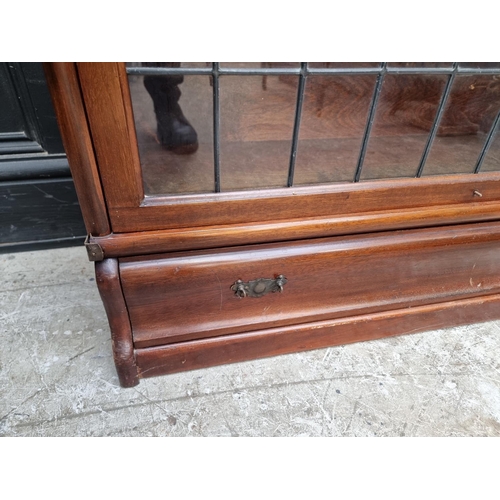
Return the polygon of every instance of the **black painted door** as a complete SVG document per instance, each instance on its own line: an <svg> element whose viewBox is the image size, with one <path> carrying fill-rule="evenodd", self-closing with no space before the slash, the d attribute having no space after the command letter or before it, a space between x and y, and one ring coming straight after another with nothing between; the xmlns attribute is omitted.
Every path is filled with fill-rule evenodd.
<svg viewBox="0 0 500 500"><path fill-rule="evenodd" d="M0 252L4 252L80 244L85 236L85 229L61 139L41 63L0 63Z"/></svg>

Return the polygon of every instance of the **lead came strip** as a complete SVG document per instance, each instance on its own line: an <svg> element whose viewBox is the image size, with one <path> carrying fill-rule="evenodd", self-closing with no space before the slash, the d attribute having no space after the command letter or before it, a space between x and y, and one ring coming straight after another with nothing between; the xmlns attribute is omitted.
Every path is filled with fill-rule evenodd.
<svg viewBox="0 0 500 500"><path fill-rule="evenodd" d="M449 97L458 67L458 63L455 62L453 65L453 73L449 76L437 113L422 156L416 175L417 179L421 177L433 142L437 133L441 119L444 113L445 107Z"/></svg>
<svg viewBox="0 0 500 500"><path fill-rule="evenodd" d="M361 148L357 166L354 178L354 182L359 182L363 164L366 153L368 143L371 130L375 116L376 107L379 99L386 70L386 63L384 62L381 69L379 71L371 106L368 117Z"/></svg>
<svg viewBox="0 0 500 500"><path fill-rule="evenodd" d="M214 145L214 189L217 194L221 191L220 166L220 100L219 95L220 91L219 82L219 63L214 61L212 70L213 84L213 123Z"/></svg>
<svg viewBox="0 0 500 500"><path fill-rule="evenodd" d="M495 132L500 121L500 111L496 117L492 125L482 150L480 154L475 168L474 173L479 173L485 157L492 143L495 136Z"/></svg>
<svg viewBox="0 0 500 500"><path fill-rule="evenodd" d="M288 178L287 187L293 187L294 174L297 151L298 142L300 130L300 125L304 96L307 73L307 63L301 63L301 73L299 79L299 83L297 97L296 111L293 134L290 162Z"/></svg>

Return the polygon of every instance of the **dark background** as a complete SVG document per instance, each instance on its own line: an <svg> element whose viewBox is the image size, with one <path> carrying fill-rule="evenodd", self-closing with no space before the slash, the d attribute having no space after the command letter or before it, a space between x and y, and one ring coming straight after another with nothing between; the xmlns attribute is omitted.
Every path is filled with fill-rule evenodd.
<svg viewBox="0 0 500 500"><path fill-rule="evenodd" d="M0 63L0 253L75 245L84 243L85 228L59 131L45 77L41 63Z"/></svg>

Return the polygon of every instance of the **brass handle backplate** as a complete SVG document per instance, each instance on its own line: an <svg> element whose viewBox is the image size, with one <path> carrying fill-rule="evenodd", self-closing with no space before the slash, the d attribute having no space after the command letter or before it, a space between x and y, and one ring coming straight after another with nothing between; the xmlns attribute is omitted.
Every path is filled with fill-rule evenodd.
<svg viewBox="0 0 500 500"><path fill-rule="evenodd" d="M279 292L283 292L283 286L287 283L287 279L283 275L279 275L275 279L269 278L262 278L247 282L243 282L242 280L237 280L231 287L231 288L239 298L250 297L258 298L270 293Z"/></svg>

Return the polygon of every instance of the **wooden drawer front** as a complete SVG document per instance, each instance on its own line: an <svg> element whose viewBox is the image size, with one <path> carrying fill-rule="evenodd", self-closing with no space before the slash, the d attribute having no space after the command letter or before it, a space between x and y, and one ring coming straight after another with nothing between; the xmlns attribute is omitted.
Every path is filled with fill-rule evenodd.
<svg viewBox="0 0 500 500"><path fill-rule="evenodd" d="M139 348L227 334L402 308L500 292L500 226L497 222L464 226L456 226L433 229L413 230L296 242L150 256L146 258L125 258L120 260L120 272L124 294L131 319L135 347ZM261 278L273 278L283 274L287 280L282 293L269 293L259 298L248 297L238 298L230 287L239 279L245 282Z"/></svg>

